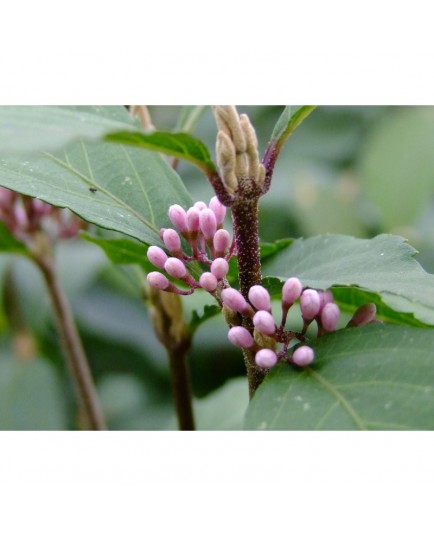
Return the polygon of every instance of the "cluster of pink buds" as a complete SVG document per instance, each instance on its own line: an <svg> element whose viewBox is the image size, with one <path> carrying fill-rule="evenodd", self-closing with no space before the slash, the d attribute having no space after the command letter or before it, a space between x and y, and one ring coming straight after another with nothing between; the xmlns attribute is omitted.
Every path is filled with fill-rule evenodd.
<svg viewBox="0 0 434 536"><path fill-rule="evenodd" d="M0 187L0 220L4 222L9 231L19 240L27 244L32 240L34 233L40 231L44 232L53 239L60 238L69 238L75 236L84 226L85 222L79 218L67 209L60 209L48 204L41 200L36 198L32 198L12 191L6 188Z"/></svg>
<svg viewBox="0 0 434 536"><path fill-rule="evenodd" d="M272 313L270 295L264 287L257 285L250 288L248 295L248 302L237 290L230 288L223 290L221 296L223 302L226 306L240 314L251 318L254 328L253 335L245 327L235 326L230 329L228 335L229 339L234 345L254 351L256 365L263 369L271 369L281 358L302 368L308 365L314 360L314 350L305 344L300 345L288 356L288 349L296 340L304 344L308 340L306 334L311 323L315 322L317 326L317 338L336 329L340 318L340 309L334 301L331 291L319 291L309 288L303 289L302 284L298 278L292 277L285 282L282 289L281 312L281 321L277 325ZM364 324L373 320L376 312L375 304L366 304L357 311L348 325L354 326ZM303 324L300 332L285 329L288 311L298 300ZM278 351L278 344L282 345Z"/></svg>
<svg viewBox="0 0 434 536"><path fill-rule="evenodd" d="M216 296L217 291L227 287L226 276L229 269L228 261L234 254L234 244L228 232L223 227L226 211L226 207L219 202L217 197L213 197L207 206L202 200L186 210L179 205L173 205L169 207L168 216L176 229L164 228L160 230L160 236L170 256L161 248L157 246L149 246L147 253L148 260L156 267L164 271L167 275L190 288L183 290L170 281L165 274L155 271L148 273L147 280L149 285L157 289L182 294L191 294L197 288L201 288ZM210 271L203 273L197 281L189 270L189 264L196 261L209 265ZM182 236L188 244L188 251L184 250Z"/></svg>

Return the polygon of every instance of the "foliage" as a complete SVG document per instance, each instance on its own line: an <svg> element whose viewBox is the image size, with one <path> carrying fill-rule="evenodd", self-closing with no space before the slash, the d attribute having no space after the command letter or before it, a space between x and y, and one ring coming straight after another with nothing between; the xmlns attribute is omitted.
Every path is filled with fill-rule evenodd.
<svg viewBox="0 0 434 536"><path fill-rule="evenodd" d="M192 337L189 357L198 429L320 430L343 429L434 429L434 362L430 351L434 342L434 230L433 189L434 163L431 147L434 136L434 117L430 108L344 107L238 107L239 112L248 114L256 129L265 164L272 148L278 148L270 190L260 201L261 254L264 284L278 301L284 280L297 276L307 288L332 289L343 315L338 331L311 341L317 355L312 365L303 370L282 361L270 371L249 404L241 353L228 342L226 325L213 298L200 292L181 298L186 329ZM121 107L52 107L0 107L0 185L59 207L67 207L90 224L81 237L61 245L57 251L60 273L76 316L110 429L176 429L167 358L152 328L150 303L143 293L143 275L154 269L145 254L150 245L164 246L158 230L172 225L166 211L172 203L186 208L199 199L215 195L206 178L218 172L210 148L215 146L216 127L209 111L201 107L170 108L149 107L157 131L148 132ZM69 392L61 397L68 378L49 316L36 313L45 296L41 278L29 266L27 248L2 224L0 230L0 273L13 272L13 300L4 292L0 321L3 349L0 355L2 412L0 426L4 429L55 429L80 427ZM375 303L381 324L344 329L353 312L366 301ZM13 343L24 325L39 349L26 362L18 361ZM235 259L231 260L228 278L232 286L238 285ZM173 157L184 160L173 170ZM205 268L197 263L197 274Z"/></svg>

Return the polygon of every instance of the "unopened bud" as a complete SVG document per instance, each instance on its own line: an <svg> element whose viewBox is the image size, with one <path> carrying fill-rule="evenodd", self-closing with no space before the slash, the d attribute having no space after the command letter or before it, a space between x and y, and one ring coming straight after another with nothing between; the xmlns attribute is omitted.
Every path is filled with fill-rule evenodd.
<svg viewBox="0 0 434 536"><path fill-rule="evenodd" d="M257 310L261 310L271 312L271 299L269 294L267 290L263 286L259 285L253 285L249 290L248 297L250 302Z"/></svg>
<svg viewBox="0 0 434 536"><path fill-rule="evenodd" d="M182 261L177 258L171 257L167 259L164 265L164 269L168 274L177 279L184 279L188 276L188 272L186 267Z"/></svg>
<svg viewBox="0 0 434 536"><path fill-rule="evenodd" d="M292 355L292 361L297 365L303 367L308 366L313 361L314 357L314 353L313 349L307 346L302 346L297 348Z"/></svg>
<svg viewBox="0 0 434 536"><path fill-rule="evenodd" d="M181 233L187 232L186 211L179 205L175 204L170 206L168 213L169 218L173 224L178 228Z"/></svg>
<svg viewBox="0 0 434 536"><path fill-rule="evenodd" d="M300 300L300 304L301 312L303 319L308 320L312 320L318 313L320 309L320 299L319 295L317 291L313 289L307 289L303 291Z"/></svg>
<svg viewBox="0 0 434 536"><path fill-rule="evenodd" d="M150 246L147 251L147 257L150 262L155 266L161 269L164 269L164 265L168 258L165 252L160 247L156 246Z"/></svg>
<svg viewBox="0 0 434 536"><path fill-rule="evenodd" d="M287 280L284 284L282 290L282 303L284 307L288 307L292 305L300 296L302 292L302 284L298 278L292 277Z"/></svg>
<svg viewBox="0 0 434 536"><path fill-rule="evenodd" d="M216 276L209 272L206 272L200 275L199 282L200 286L205 290L209 292L214 292L216 289L218 285L218 281L216 277Z"/></svg>
<svg viewBox="0 0 434 536"><path fill-rule="evenodd" d="M159 272L150 272L147 276L147 281L150 286L159 290L163 290L167 289L170 285L169 279Z"/></svg>
<svg viewBox="0 0 434 536"><path fill-rule="evenodd" d="M327 291L318 291L318 292L320 299L320 311L322 311L322 310L326 304L335 302L334 301L333 295L330 290L325 290Z"/></svg>
<svg viewBox="0 0 434 536"><path fill-rule="evenodd" d="M368 303L361 306L354 314L347 326L349 327L360 326L364 325L371 322L375 319L376 311L376 305L373 303Z"/></svg>
<svg viewBox="0 0 434 536"><path fill-rule="evenodd" d="M227 274L229 270L229 265L227 261L223 258L217 258L212 262L211 267L211 272L218 280L222 280Z"/></svg>
<svg viewBox="0 0 434 536"><path fill-rule="evenodd" d="M196 207L192 207L187 210L186 217L187 227L190 232L196 233L200 230L199 223L199 214L200 210Z"/></svg>
<svg viewBox="0 0 434 536"><path fill-rule="evenodd" d="M217 227L217 223L216 218L214 212L210 209L206 208L201 210L199 216L199 222L200 228L206 240L212 239L216 233Z"/></svg>
<svg viewBox="0 0 434 536"><path fill-rule="evenodd" d="M177 254L181 253L181 240L178 234L175 230L171 229L166 229L163 234L163 240L166 246L172 254Z"/></svg>
<svg viewBox="0 0 434 536"><path fill-rule="evenodd" d="M223 303L233 310L241 314L245 313L248 309L250 307L240 292L235 289L231 288L227 288L222 291L221 296Z"/></svg>
<svg viewBox="0 0 434 536"><path fill-rule="evenodd" d="M276 354L273 350L269 349L261 349L256 353L255 357L255 361L257 366L263 369L269 369L276 365L278 359Z"/></svg>
<svg viewBox="0 0 434 536"><path fill-rule="evenodd" d="M194 207L201 211L207 207L206 203L202 201L199 201L194 203Z"/></svg>
<svg viewBox="0 0 434 536"><path fill-rule="evenodd" d="M230 329L228 333L228 338L231 343L242 348L250 348L254 346L255 342L252 336L247 329L241 326L235 326Z"/></svg>
<svg viewBox="0 0 434 536"><path fill-rule="evenodd" d="M214 213L216 217L217 225L219 225L223 224L225 217L227 208L221 203L220 202L216 196L215 196L210 200L209 207Z"/></svg>
<svg viewBox="0 0 434 536"><path fill-rule="evenodd" d="M267 311L263 310L256 312L253 318L253 323L256 329L262 333L266 335L272 335L275 331L275 324L273 316Z"/></svg>
<svg viewBox="0 0 434 536"><path fill-rule="evenodd" d="M340 310L338 306L334 303L329 303L325 304L321 312L321 323L323 327L326 331L331 332L335 330L340 318Z"/></svg>
<svg viewBox="0 0 434 536"><path fill-rule="evenodd" d="M230 235L227 230L223 229L218 229L213 238L213 242L215 253L217 257L223 257L226 252L229 248L231 239L230 240Z"/></svg>

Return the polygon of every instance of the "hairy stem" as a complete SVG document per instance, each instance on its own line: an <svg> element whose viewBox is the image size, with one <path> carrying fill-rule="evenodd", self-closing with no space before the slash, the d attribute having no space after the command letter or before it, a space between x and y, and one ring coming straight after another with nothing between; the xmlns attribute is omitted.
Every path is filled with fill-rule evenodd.
<svg viewBox="0 0 434 536"><path fill-rule="evenodd" d="M87 427L91 430L106 430L104 417L101 409L94 384L78 331L74 321L71 309L67 298L61 286L54 264L53 258L48 252L42 254L35 253L33 257L43 275L53 307L60 337L64 353L74 386L79 404L85 418Z"/></svg>
<svg viewBox="0 0 434 536"><path fill-rule="evenodd" d="M258 198L256 197L250 200L245 200L232 206L232 214L234 235L237 251L240 291L247 300L249 289L254 285L260 285L262 281L259 247L258 202ZM249 350L243 351L247 373L250 397L252 397L258 387L264 378L265 374L255 365L255 353ZM243 318L243 325L253 333L253 325L251 319Z"/></svg>

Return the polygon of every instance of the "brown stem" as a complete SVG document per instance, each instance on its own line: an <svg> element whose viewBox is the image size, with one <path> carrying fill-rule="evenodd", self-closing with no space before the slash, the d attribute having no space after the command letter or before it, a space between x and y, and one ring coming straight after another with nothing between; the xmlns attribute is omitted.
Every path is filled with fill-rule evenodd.
<svg viewBox="0 0 434 536"><path fill-rule="evenodd" d="M190 378L187 361L187 355L189 348L189 344L185 344L172 349L167 349L168 354L173 393L179 428L182 431L190 431L195 430L195 425L192 404L192 395Z"/></svg>
<svg viewBox="0 0 434 536"><path fill-rule="evenodd" d="M236 243L238 263L238 269L241 293L247 299L249 289L254 285L260 285L262 281L259 247L258 202L258 198L256 197L250 200L244 200L232 206L232 214L234 234L234 238ZM250 397L252 397L259 386L265 377L265 373L258 368L255 363L255 353L247 349L243 351L248 380ZM251 319L245 317L242 324L253 333L253 325Z"/></svg>
<svg viewBox="0 0 434 536"><path fill-rule="evenodd" d="M105 430L106 426L91 374L78 331L75 324L69 303L60 283L54 264L52 256L47 252L43 254L35 253L33 258L43 274L52 303L59 333L64 353L73 382L78 400L90 430Z"/></svg>

